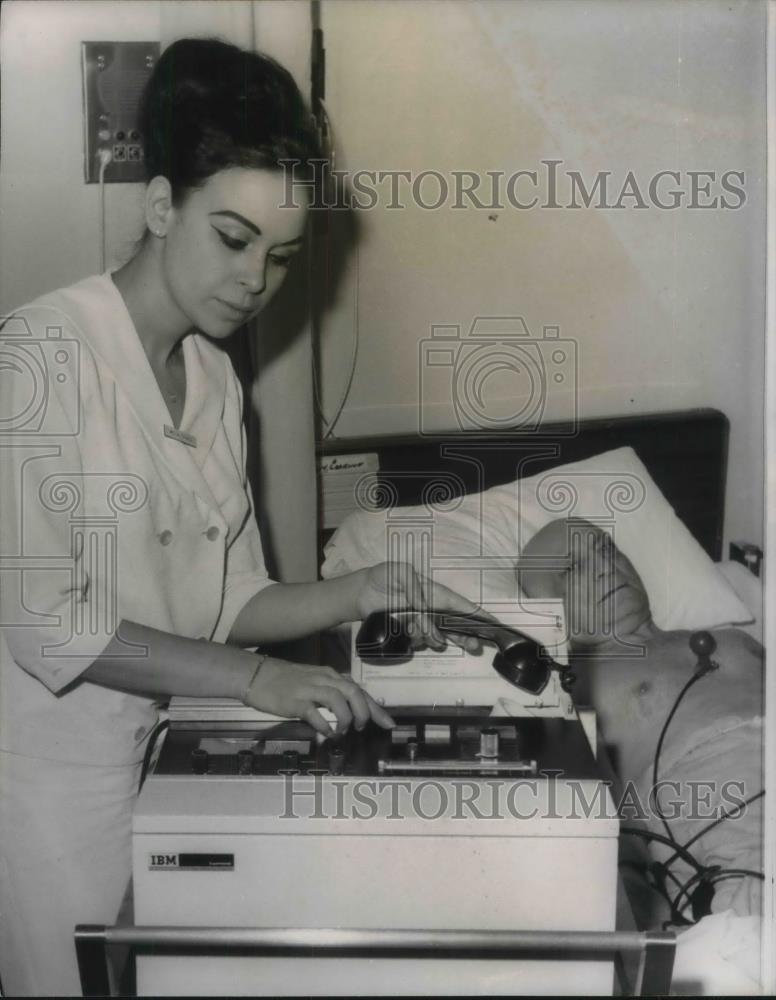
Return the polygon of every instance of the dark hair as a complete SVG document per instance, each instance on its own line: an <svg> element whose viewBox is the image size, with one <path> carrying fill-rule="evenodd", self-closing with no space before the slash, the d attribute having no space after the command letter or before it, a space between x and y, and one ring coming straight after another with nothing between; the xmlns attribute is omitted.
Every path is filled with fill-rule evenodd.
<svg viewBox="0 0 776 1000"><path fill-rule="evenodd" d="M162 174L171 184L174 202L178 202L188 189L199 187L213 174L228 167L253 167L280 171L280 160L301 161L303 171L310 160L320 157L318 141L309 111L291 74L269 57L246 51L216 39L180 39L164 50L144 90L140 107L140 126L144 137L147 180Z"/></svg>

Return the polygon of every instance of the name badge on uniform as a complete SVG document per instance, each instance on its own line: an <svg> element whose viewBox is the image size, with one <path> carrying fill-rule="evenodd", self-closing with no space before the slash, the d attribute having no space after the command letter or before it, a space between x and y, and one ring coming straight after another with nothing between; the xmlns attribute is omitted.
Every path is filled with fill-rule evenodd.
<svg viewBox="0 0 776 1000"><path fill-rule="evenodd" d="M163 428L165 436L178 442L193 448L197 448L197 442L196 437L165 423Z"/></svg>

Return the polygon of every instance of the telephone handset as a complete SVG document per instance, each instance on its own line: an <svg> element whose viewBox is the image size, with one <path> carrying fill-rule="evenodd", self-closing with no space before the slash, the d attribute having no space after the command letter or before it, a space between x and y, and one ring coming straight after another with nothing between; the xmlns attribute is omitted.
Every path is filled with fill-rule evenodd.
<svg viewBox="0 0 776 1000"><path fill-rule="evenodd" d="M492 665L497 672L512 685L531 694L540 694L549 682L552 670L559 671L561 686L564 691L569 691L576 679L567 666L554 661L540 644L512 627L473 615L465 615L443 612L426 612L440 631L475 636L498 647ZM365 663L384 665L406 661L411 658L413 651L411 638L407 630L408 618L418 612L374 612L361 625L356 638L356 652Z"/></svg>

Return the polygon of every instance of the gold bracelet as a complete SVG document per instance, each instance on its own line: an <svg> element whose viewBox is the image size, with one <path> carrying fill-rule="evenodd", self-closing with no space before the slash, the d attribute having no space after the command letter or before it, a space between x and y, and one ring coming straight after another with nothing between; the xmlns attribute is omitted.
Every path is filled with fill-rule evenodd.
<svg viewBox="0 0 776 1000"><path fill-rule="evenodd" d="M261 668L267 659L267 654L257 653L258 660L258 664L253 672L242 697L242 703L248 705L247 699L251 688Z"/></svg>

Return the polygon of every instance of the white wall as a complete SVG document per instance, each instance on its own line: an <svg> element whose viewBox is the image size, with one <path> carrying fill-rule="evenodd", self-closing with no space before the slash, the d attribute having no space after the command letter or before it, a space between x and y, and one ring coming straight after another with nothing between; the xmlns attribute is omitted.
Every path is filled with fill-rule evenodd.
<svg viewBox="0 0 776 1000"><path fill-rule="evenodd" d="M163 0L5 0L0 18L0 69L2 76L2 101L0 181L0 311L7 312L49 290L69 284L99 270L98 187L84 183L82 91L80 42L89 40L162 41L163 45L182 35L216 35L249 47L254 27L262 49L274 55L291 69L304 89L309 78L309 5L305 0L222 3ZM128 258L142 232L142 184L107 184L106 209L109 266Z"/></svg>
<svg viewBox="0 0 776 1000"><path fill-rule="evenodd" d="M356 314L361 338L355 379L337 434L414 430L418 417L418 345L435 322L468 325L476 314L521 314L537 336L548 323L579 344L582 416L710 405L725 410L732 422L727 535L761 541L764 254L764 6L758 3L670 0L623 4L602 0L446 3L322 0L328 62L328 104L335 123L339 166L408 169L535 169L552 156L591 179L601 169L621 179L630 168L647 179L657 169L746 170L747 205L737 211L580 210L422 211L359 213L358 283L352 254L326 319L322 348L323 408L332 413L345 383ZM36 295L93 273L99 267L97 186L83 184L80 40L160 38L158 2L51 2L15 0L3 4L0 31L3 113L0 182L0 310L6 312ZM140 184L107 187L108 262L126 257L140 231ZM255 5L256 34L303 75L307 41L296 45L287 33L307 20L306 3L289 4L289 17L275 18L273 2ZM425 418L438 426L455 426L448 390L438 387L424 401ZM505 396L515 387L503 380L489 386Z"/></svg>
<svg viewBox="0 0 776 1000"><path fill-rule="evenodd" d="M358 214L358 255L352 253L323 330L322 369L324 410L333 413L345 383L356 321L360 337L353 387L335 432L343 437L373 432L413 431L418 424L419 343L436 323L468 325L476 315L523 315L535 337L549 324L578 343L581 417L714 405L728 414L732 425L726 536L762 541L765 172L765 7L758 3L668 0L624 4L601 0L448 3L378 2L363 4L322 0L328 67L327 103L336 128L338 167L425 171L542 169L541 159L556 158L591 181L600 170L611 170L616 192L630 169L644 187L657 170L744 170L747 201L739 210L590 209L470 211L377 208ZM423 394L423 418L430 426L455 427L449 387L440 382ZM486 385L495 413L516 413L517 384L502 376ZM562 416L568 400L550 398L547 416Z"/></svg>
<svg viewBox="0 0 776 1000"><path fill-rule="evenodd" d="M244 47L258 46L284 63L294 74L304 93L309 87L310 9L307 0L247 2L174 2L170 0L111 0L107 2L39 2L35 0L13 0L3 4L0 22L0 59L2 67L2 160L0 172L0 313L7 313L44 292L70 284L99 270L98 188L84 183L81 64L80 43L84 40L161 40L163 47L175 38L190 35L218 36ZM260 424L252 461L256 472L265 544L281 580L315 579L317 571L317 532L310 332L292 291L274 304L268 327L258 330L257 351L263 367L254 387L254 409ZM128 258L142 232L142 184L106 184L107 266L114 266ZM308 301L307 296L303 273L296 278L296 300Z"/></svg>
<svg viewBox="0 0 776 1000"><path fill-rule="evenodd" d="M0 309L4 314L42 293L68 284L99 271L98 187L84 183L82 94L80 42L89 40L158 41L160 28L159 3L140 0L122 3L87 0L67 3L40 0L12 0L3 4L0 19L0 70L2 74L2 160L0 166ZM112 184L106 186L106 212L108 239L108 264L128 256L142 232L141 184Z"/></svg>

